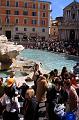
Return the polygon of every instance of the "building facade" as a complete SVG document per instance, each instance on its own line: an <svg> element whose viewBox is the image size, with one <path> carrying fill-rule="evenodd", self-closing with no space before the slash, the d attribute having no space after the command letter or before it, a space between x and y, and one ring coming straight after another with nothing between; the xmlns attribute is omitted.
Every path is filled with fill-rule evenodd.
<svg viewBox="0 0 79 120"><path fill-rule="evenodd" d="M49 24L51 8L51 3L46 1L34 0L0 0L0 34L2 34L6 35L8 39L20 39L18 38L22 39L20 40L32 37L35 38L35 37L44 39L48 39L49 35Z"/></svg>
<svg viewBox="0 0 79 120"><path fill-rule="evenodd" d="M59 22L56 20L51 20L50 31L50 37L54 40L58 40L59 34L58 30L58 26Z"/></svg>
<svg viewBox="0 0 79 120"><path fill-rule="evenodd" d="M69 42L75 43L75 42L79 43L79 2L78 2L75 0L74 1L63 9L63 22L60 22L59 29L59 33L60 37L59 35L60 40L63 40Z"/></svg>

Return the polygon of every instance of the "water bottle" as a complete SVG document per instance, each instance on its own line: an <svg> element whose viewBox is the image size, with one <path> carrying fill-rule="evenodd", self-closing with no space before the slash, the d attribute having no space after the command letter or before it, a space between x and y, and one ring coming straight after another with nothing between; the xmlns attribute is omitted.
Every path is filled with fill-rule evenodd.
<svg viewBox="0 0 79 120"><path fill-rule="evenodd" d="M74 113L73 112L69 112L67 113L66 114L66 120L76 120L76 117Z"/></svg>

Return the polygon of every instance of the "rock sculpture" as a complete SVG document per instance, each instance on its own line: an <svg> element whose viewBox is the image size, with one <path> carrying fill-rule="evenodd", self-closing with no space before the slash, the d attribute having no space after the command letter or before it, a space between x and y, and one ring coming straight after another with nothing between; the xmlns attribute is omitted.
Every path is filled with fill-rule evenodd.
<svg viewBox="0 0 79 120"><path fill-rule="evenodd" d="M19 53L19 52L23 50L25 48L21 45L15 45L14 42L9 42L6 36L2 35L0 37L0 70L8 70L12 63L12 60L13 58L16 59L16 57Z"/></svg>

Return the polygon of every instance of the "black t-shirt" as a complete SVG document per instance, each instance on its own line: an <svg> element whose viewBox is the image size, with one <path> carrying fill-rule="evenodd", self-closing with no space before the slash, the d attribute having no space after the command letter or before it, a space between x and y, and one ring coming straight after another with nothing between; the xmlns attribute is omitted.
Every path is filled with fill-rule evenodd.
<svg viewBox="0 0 79 120"><path fill-rule="evenodd" d="M11 99L15 94L15 90L14 86L8 87L6 85L5 90L6 95L10 97Z"/></svg>
<svg viewBox="0 0 79 120"><path fill-rule="evenodd" d="M47 94L47 101L50 105L52 102L55 103L61 104L66 102L68 98L68 96L67 92L61 89L62 90L58 91L54 88L56 87L51 87L53 88L48 89Z"/></svg>
<svg viewBox="0 0 79 120"><path fill-rule="evenodd" d="M26 90L30 87L26 84L24 82L23 85L18 89L21 90L21 94L23 98L25 98L25 94Z"/></svg>

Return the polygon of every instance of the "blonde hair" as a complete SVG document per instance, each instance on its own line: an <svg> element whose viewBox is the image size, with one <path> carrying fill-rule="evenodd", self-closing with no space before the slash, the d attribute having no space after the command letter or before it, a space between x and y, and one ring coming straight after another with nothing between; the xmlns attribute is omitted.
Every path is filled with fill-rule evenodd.
<svg viewBox="0 0 79 120"><path fill-rule="evenodd" d="M28 88L30 89L27 89L26 94L27 95L31 98L35 95L35 93L33 89L32 88Z"/></svg>

